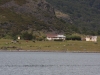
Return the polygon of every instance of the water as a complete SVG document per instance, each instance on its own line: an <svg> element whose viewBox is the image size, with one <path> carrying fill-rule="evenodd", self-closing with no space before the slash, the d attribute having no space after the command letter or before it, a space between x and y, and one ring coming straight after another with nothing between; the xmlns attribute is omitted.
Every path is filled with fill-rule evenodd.
<svg viewBox="0 0 100 75"><path fill-rule="evenodd" d="M0 75L100 75L100 54L98 53L65 53L49 52L0 52Z"/></svg>

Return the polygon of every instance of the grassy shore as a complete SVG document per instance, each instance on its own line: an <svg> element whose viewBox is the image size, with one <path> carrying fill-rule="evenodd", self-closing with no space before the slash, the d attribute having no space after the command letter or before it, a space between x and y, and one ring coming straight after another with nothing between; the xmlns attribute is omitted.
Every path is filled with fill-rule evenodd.
<svg viewBox="0 0 100 75"><path fill-rule="evenodd" d="M0 50L7 51L16 51L14 50L20 51L24 51L22 50L27 51L43 51L58 52L100 52L100 38L99 36L98 41L97 43L93 42L79 41L66 41L68 40L64 41L34 41L36 42L23 40L17 40L20 42L12 42L14 43L10 42L13 40L9 39L0 39L0 47L1 49Z"/></svg>

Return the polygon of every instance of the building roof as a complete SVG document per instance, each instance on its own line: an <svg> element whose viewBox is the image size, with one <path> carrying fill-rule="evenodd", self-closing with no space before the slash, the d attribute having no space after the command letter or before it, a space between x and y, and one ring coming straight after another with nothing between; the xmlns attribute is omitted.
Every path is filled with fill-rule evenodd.
<svg viewBox="0 0 100 75"><path fill-rule="evenodd" d="M57 35L57 37L66 37L63 35Z"/></svg>
<svg viewBox="0 0 100 75"><path fill-rule="evenodd" d="M54 34L47 34L47 37L52 37L50 38L55 37L66 37L64 35Z"/></svg>

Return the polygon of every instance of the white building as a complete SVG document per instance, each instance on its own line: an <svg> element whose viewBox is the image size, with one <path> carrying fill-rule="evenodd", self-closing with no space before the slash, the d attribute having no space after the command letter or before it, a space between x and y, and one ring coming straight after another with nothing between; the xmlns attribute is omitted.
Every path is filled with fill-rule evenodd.
<svg viewBox="0 0 100 75"><path fill-rule="evenodd" d="M90 41L97 42L97 36L87 36L86 39L86 41Z"/></svg>
<svg viewBox="0 0 100 75"><path fill-rule="evenodd" d="M20 36L18 36L18 40L20 40Z"/></svg>
<svg viewBox="0 0 100 75"><path fill-rule="evenodd" d="M62 35L57 34L59 35L55 34L48 34L47 36L47 40L59 40L60 39L65 40L66 36Z"/></svg>

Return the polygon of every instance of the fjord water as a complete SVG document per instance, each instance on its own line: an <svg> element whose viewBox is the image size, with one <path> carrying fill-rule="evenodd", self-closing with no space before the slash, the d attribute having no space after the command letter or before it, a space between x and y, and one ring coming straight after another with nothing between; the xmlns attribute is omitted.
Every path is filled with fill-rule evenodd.
<svg viewBox="0 0 100 75"><path fill-rule="evenodd" d="M0 52L0 75L100 75L100 54L98 53L67 53L51 52Z"/></svg>

